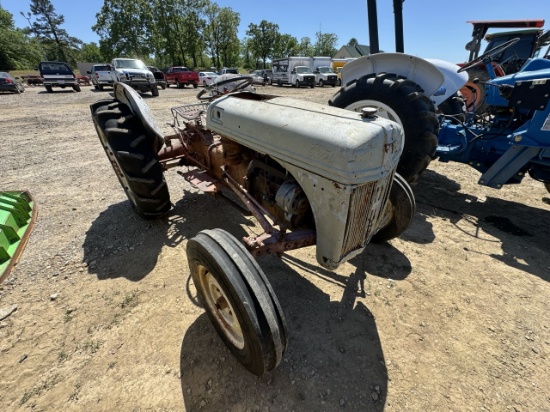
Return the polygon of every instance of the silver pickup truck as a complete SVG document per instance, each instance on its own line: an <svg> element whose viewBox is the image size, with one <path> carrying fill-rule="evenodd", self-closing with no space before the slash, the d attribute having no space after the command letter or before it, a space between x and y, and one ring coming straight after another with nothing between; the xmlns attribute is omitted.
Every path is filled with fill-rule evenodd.
<svg viewBox="0 0 550 412"><path fill-rule="evenodd" d="M90 75L91 82L96 90L103 90L104 86L113 87L114 83L113 69L110 64L97 64L92 66L90 71L86 73Z"/></svg>
<svg viewBox="0 0 550 412"><path fill-rule="evenodd" d="M153 74L141 60L126 58L116 58L111 61L111 65L113 68L113 76L116 82L124 83L130 86L134 89L140 92L151 92L153 96L157 97L159 94L158 85Z"/></svg>

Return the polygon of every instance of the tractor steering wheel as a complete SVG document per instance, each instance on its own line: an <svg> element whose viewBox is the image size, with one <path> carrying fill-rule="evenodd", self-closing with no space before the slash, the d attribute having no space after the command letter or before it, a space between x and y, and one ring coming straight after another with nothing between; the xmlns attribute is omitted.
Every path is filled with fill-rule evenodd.
<svg viewBox="0 0 550 412"><path fill-rule="evenodd" d="M253 76L239 76L226 79L219 82L215 82L210 85L206 87L197 94L197 99L202 100L212 100L218 96L244 89L249 86L253 83ZM216 89L220 86L222 86L229 83L237 83L231 90L223 92ZM214 94L207 96L202 96L207 92L214 92Z"/></svg>
<svg viewBox="0 0 550 412"><path fill-rule="evenodd" d="M521 38L514 38L490 50L479 56L470 62L466 64L456 71L460 73L469 69L488 59L490 61L494 55L498 54L506 49L511 46L517 43Z"/></svg>

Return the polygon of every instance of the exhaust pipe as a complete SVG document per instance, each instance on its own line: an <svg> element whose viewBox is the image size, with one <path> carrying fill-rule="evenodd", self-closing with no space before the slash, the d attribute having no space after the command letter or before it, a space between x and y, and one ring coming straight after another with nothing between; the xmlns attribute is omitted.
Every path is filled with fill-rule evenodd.
<svg viewBox="0 0 550 412"><path fill-rule="evenodd" d="M405 0L393 0L394 10L394 18L395 32L396 52L400 53L404 53L404 46L403 23L403 4Z"/></svg>
<svg viewBox="0 0 550 412"><path fill-rule="evenodd" d="M369 28L370 54L379 53L379 45L378 28L377 15L376 0L367 0L368 22Z"/></svg>

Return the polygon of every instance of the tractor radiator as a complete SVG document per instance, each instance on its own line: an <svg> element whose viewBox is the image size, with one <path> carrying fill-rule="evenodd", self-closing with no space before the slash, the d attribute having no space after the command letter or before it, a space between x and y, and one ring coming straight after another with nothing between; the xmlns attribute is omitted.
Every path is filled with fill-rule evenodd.
<svg viewBox="0 0 550 412"><path fill-rule="evenodd" d="M382 179L356 187L351 193L350 206L345 229L344 240L340 260L346 259L347 255L355 251L364 247L370 240L378 228L377 225L384 210L383 206L388 198L394 173L391 173Z"/></svg>

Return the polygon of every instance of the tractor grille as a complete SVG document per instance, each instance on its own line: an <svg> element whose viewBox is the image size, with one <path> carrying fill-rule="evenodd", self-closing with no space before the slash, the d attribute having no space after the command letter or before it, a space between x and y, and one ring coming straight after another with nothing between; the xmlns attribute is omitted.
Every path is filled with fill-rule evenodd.
<svg viewBox="0 0 550 412"><path fill-rule="evenodd" d="M393 178L393 172L384 178L355 188L352 192L343 245L341 259L345 257L350 253L365 246L378 228L377 224L384 210L384 206L390 191Z"/></svg>

